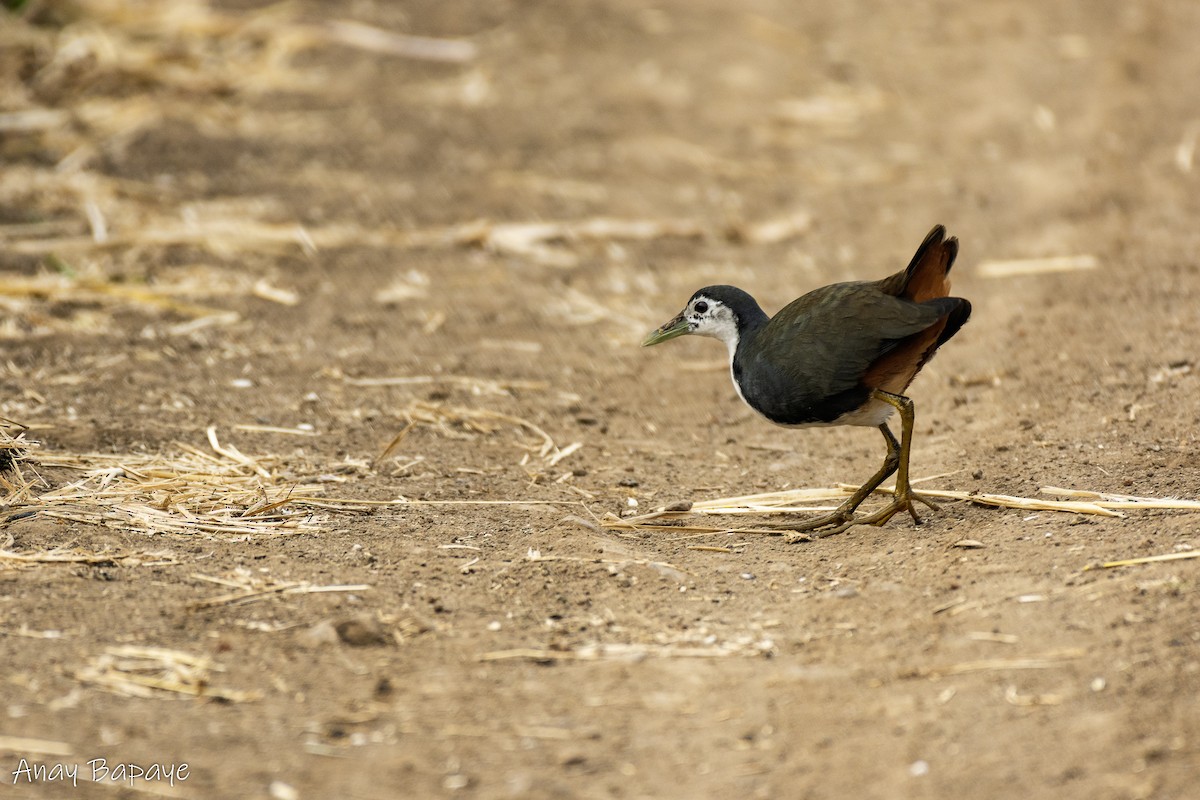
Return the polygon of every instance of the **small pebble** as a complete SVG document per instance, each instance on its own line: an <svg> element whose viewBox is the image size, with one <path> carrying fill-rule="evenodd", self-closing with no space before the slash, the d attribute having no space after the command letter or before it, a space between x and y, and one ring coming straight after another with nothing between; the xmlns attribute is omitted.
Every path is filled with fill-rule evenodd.
<svg viewBox="0 0 1200 800"><path fill-rule="evenodd" d="M467 776L460 774L453 774L445 777L442 783L443 787L449 790L460 790L466 788L470 782Z"/></svg>
<svg viewBox="0 0 1200 800"><path fill-rule="evenodd" d="M912 763L909 767L909 774L913 777L921 777L927 775L929 771L929 764L924 760L919 760Z"/></svg>
<svg viewBox="0 0 1200 800"><path fill-rule="evenodd" d="M367 615L360 615L355 617L338 621L333 624L334 629L339 639L348 645L357 647L385 645L393 643L393 639L378 621Z"/></svg>
<svg viewBox="0 0 1200 800"><path fill-rule="evenodd" d="M269 787L269 796L275 800L299 800L300 795L297 789L292 786L277 780L271 783Z"/></svg>

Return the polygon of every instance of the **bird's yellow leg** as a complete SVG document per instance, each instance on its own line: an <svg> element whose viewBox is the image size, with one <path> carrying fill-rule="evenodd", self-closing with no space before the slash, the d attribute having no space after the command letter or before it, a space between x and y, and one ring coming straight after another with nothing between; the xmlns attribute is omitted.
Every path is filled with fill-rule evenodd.
<svg viewBox="0 0 1200 800"><path fill-rule="evenodd" d="M875 475L866 482L849 498L837 510L848 518L869 495L874 492L881 483L897 471L901 458L901 446L885 423L878 426L887 443L888 450L883 463Z"/></svg>
<svg viewBox="0 0 1200 800"><path fill-rule="evenodd" d="M829 537L842 532L855 525L863 524L884 525L900 511L907 511L917 524L921 521L915 509L914 501L923 503L934 510L939 510L937 505L912 490L909 475L909 466L914 420L914 404L909 397L873 389L870 398L889 404L897 410L901 419L901 438L898 443L885 422L879 426L888 444L888 452L880 469L849 498L827 515L798 524L780 525L793 532L788 541L796 542ZM859 505L894 473L897 477L893 499L887 506L866 516L855 518L854 513Z"/></svg>
<svg viewBox="0 0 1200 800"><path fill-rule="evenodd" d="M855 521L856 524L866 524L883 525L901 511L907 511L916 523L921 523L914 506L914 500L922 502L936 510L937 506L913 491L910 484L909 469L911 446L914 423L914 404L910 398L880 390L872 390L871 398L893 405L900 415L902 427L896 474L896 485L892 502L880 510Z"/></svg>
<svg viewBox="0 0 1200 800"><path fill-rule="evenodd" d="M895 473L899 465L901 446L885 423L879 426L887 444L888 451L880 468L874 475L833 511L826 515L800 523L789 523L778 526L800 534L824 528L831 528L812 534L811 537L799 536L795 537L796 542L808 538L822 538L841 532L854 523L854 513L861 503L875 491L883 481Z"/></svg>

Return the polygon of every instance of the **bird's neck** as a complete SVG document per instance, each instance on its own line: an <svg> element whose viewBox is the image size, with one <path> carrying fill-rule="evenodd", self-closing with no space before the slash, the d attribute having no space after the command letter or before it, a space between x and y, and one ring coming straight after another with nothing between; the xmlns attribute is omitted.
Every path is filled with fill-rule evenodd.
<svg viewBox="0 0 1200 800"><path fill-rule="evenodd" d="M752 345L766 326L770 318L756 304L751 308L744 308L740 310L736 327L730 335L721 337L727 347L731 365L736 361L739 352Z"/></svg>

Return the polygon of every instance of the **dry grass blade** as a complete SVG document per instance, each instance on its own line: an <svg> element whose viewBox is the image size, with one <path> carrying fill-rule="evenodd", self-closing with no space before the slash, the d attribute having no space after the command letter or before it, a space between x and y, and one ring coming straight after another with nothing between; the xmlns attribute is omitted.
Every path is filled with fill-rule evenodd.
<svg viewBox="0 0 1200 800"><path fill-rule="evenodd" d="M461 237L460 242L477 244L485 249L501 254L521 256L546 266L573 267L578 263L578 255L554 243L588 240L628 239L645 240L670 237L679 238L695 238L704 235L704 228L697 222L690 220L620 220L603 218L581 220L522 223L477 224L474 234Z"/></svg>
<svg viewBox="0 0 1200 800"><path fill-rule="evenodd" d="M20 754L32 754L52 756L70 756L74 754L73 748L69 743L57 741L15 736L0 735L0 752L8 752Z"/></svg>
<svg viewBox="0 0 1200 800"><path fill-rule="evenodd" d="M758 534L779 535L781 531L764 529L650 524L656 521L684 519L689 513L705 515L723 515L813 513L831 511L836 505L798 505L802 503L837 501L844 499L847 493L843 488L808 488L730 497L694 502L684 501L668 505L647 513L633 517L619 518L609 513L602 522L606 528L621 528L635 530L663 530L709 532L732 532Z"/></svg>
<svg viewBox="0 0 1200 800"><path fill-rule="evenodd" d="M981 505L1026 510L1085 514L1112 517L1125 517L1122 513L1112 510L1103 503L1083 501L1055 501L998 494L940 490L921 489L919 493L933 499L961 500ZM891 492L890 488L883 491Z"/></svg>
<svg viewBox="0 0 1200 800"><path fill-rule="evenodd" d="M40 108L30 108L19 111L0 113L0 132L9 133L25 133L35 131L52 129L67 125L70 120L70 115L63 110Z"/></svg>
<svg viewBox="0 0 1200 800"><path fill-rule="evenodd" d="M649 658L701 658L754 657L769 656L774 650L774 643L768 639L756 639L752 637L741 637L732 641L707 644L684 642L654 643L588 643L566 650L523 648L486 652L478 656L479 661L531 661L540 662L563 661L638 660Z"/></svg>
<svg viewBox="0 0 1200 800"><path fill-rule="evenodd" d="M32 553L23 553L7 550L0 550L0 568L6 567L14 569L45 564L81 564L97 566L174 566L180 563L171 553L141 551L108 553L90 553L56 548L51 550Z"/></svg>
<svg viewBox="0 0 1200 800"><path fill-rule="evenodd" d="M812 227L812 215L806 211L798 211L777 218L760 221L756 223L746 223L735 226L729 230L729 238L753 244L776 244L800 236Z"/></svg>
<svg viewBox="0 0 1200 800"><path fill-rule="evenodd" d="M421 375L417 376L406 376L367 378L359 378L343 377L344 382L349 385L361 387L383 387L440 384L449 384L463 387L475 395L487 395L510 396L514 390L545 390L547 386L546 382L513 380L501 380L455 375Z"/></svg>
<svg viewBox="0 0 1200 800"><path fill-rule="evenodd" d="M575 442L560 449L555 447L552 453L546 456L546 467L553 467L583 447L582 442Z"/></svg>
<svg viewBox="0 0 1200 800"><path fill-rule="evenodd" d="M1124 508L1137 509L1200 510L1200 501L1171 498L1155 498L1071 489L1047 486L1040 489L1042 493L1083 499L1103 508L1112 509L1120 509Z"/></svg>
<svg viewBox="0 0 1200 800"><path fill-rule="evenodd" d="M1050 693L1044 694L1019 694L1016 687L1010 685L1005 692L1005 700L1012 705L1021 707L1040 706L1050 706L1061 705L1064 700L1062 695Z"/></svg>
<svg viewBox="0 0 1200 800"><path fill-rule="evenodd" d="M85 666L74 673L77 680L125 696L146 698L170 694L212 698L230 702L246 702L260 699L259 693L215 687L210 684L210 674L215 671L224 671L222 667L205 656L196 656L180 651L163 648L132 646L107 647L104 653L94 658Z"/></svg>
<svg viewBox="0 0 1200 800"><path fill-rule="evenodd" d="M43 274L31 277L20 277L6 274L0 282L0 296L37 298L59 303L105 303L138 305L161 311L166 311L192 317L199 317L232 313L225 310L178 301L169 292L162 292L144 287L123 285L93 278L77 278L64 275Z"/></svg>
<svg viewBox="0 0 1200 800"><path fill-rule="evenodd" d="M833 128L852 128L860 124L862 120L883 108L885 104L885 93L876 86L848 87L838 84L825 86L820 92L801 98L789 98L776 102L775 116L782 121L796 124L826 126Z"/></svg>
<svg viewBox="0 0 1200 800"><path fill-rule="evenodd" d="M340 510L367 509L381 507L412 506L444 506L467 505L492 506L534 506L538 505L577 506L582 505L580 501L532 499L486 500L428 500L410 499L402 497L389 500L367 500L363 499L326 497L319 498L305 497L296 501L307 506Z"/></svg>
<svg viewBox="0 0 1200 800"><path fill-rule="evenodd" d="M1094 255L1085 255L1045 257L1022 259L985 261L978 265L977 271L980 276L991 278L1003 278L1019 276L1087 270L1092 270L1099 266L1099 261Z"/></svg>
<svg viewBox="0 0 1200 800"><path fill-rule="evenodd" d="M453 63L463 63L474 59L477 54L477 47L468 41L433 38L400 34L351 21L340 20L327 23L324 30L330 41L372 52L406 58Z"/></svg>
<svg viewBox="0 0 1200 800"><path fill-rule="evenodd" d="M663 574L680 578L691 573L667 562L634 558L612 558L565 556L543 556L536 548L530 548L525 559L531 562L567 562L597 564L637 565L650 567Z"/></svg>
<svg viewBox="0 0 1200 800"><path fill-rule="evenodd" d="M519 660L546 661L577 660L578 656L571 650L553 650L529 648L515 648L504 650L487 652L478 656L478 661L496 661Z"/></svg>
<svg viewBox="0 0 1200 800"><path fill-rule="evenodd" d="M415 422L409 421L405 427L393 438L379 455L374 459L374 464L376 468L383 464L397 449L415 425Z"/></svg>
<svg viewBox="0 0 1200 800"><path fill-rule="evenodd" d="M309 428L292 428L255 424L238 424L233 426L235 430L254 433L260 433L310 437L319 435L316 431Z"/></svg>
<svg viewBox="0 0 1200 800"><path fill-rule="evenodd" d="M169 247L186 245L200 247L218 254L229 255L240 252L267 252L297 250L312 253L318 249L317 239L322 237L296 224L263 222L252 219L210 219L202 222L180 223L168 218L161 218L149 226L125 233L116 233L99 241L93 236L21 240L10 245L15 252L28 255L47 255L51 253L73 253L134 247ZM336 236L333 244L341 244L342 236Z"/></svg>
<svg viewBox="0 0 1200 800"><path fill-rule="evenodd" d="M1096 565L1087 565L1084 570L1117 568L1122 567L1169 561L1193 559L1200 558L1200 549L1181 552L1164 554L1107 562Z"/></svg>
<svg viewBox="0 0 1200 800"><path fill-rule="evenodd" d="M274 286L264 278L256 281L252 288L252 294L256 297L286 306L297 306L300 302L300 295L295 291Z"/></svg>
<svg viewBox="0 0 1200 800"><path fill-rule="evenodd" d="M799 504L838 502L844 499L847 493L842 488L807 488L715 499L693 503L692 511L696 513L721 515L738 514L816 512L832 510L835 506L816 506Z"/></svg>
<svg viewBox="0 0 1200 800"><path fill-rule="evenodd" d="M236 588L237 591L201 601L193 602L188 605L189 610L201 610L223 606L241 605L287 594L302 594L340 592L358 592L369 591L371 587L365 584L353 584L320 586L305 582L278 581L273 579L257 577L244 572L235 579L224 579L198 574L190 576L195 579Z"/></svg>
<svg viewBox="0 0 1200 800"><path fill-rule="evenodd" d="M1035 657L988 659L966 662L934 667L922 667L903 671L909 675L926 677L949 676L988 671L1027 670L1050 669L1063 666L1071 661L1084 657L1087 652L1081 649L1068 649Z"/></svg>
<svg viewBox="0 0 1200 800"><path fill-rule="evenodd" d="M612 530L647 531L655 531L696 534L701 536L708 535L739 534L773 536L780 536L785 532L778 529L759 528L745 528L726 526L721 527L692 525L654 524L650 522L640 522L620 518L608 513L601 521L602 527Z"/></svg>
<svg viewBox="0 0 1200 800"><path fill-rule="evenodd" d="M261 477L270 479L270 473L265 469L241 453L233 446L224 447L219 443L216 426L209 426L206 431L207 438L214 451L251 469Z"/></svg>
<svg viewBox="0 0 1200 800"><path fill-rule="evenodd" d="M1086 654L1081 649L1060 654L1053 654L1046 657L1034 658L990 659L954 664L936 671L946 675L954 675L986 671L1048 669L1062 666L1070 660L1081 658Z"/></svg>
<svg viewBox="0 0 1200 800"><path fill-rule="evenodd" d="M418 401L412 403L400 411L410 427L420 425L436 428L444 435L452 436L456 435L455 427L460 428L471 434L491 434L505 426L514 426L533 434L540 439L540 443L530 449L540 457L551 460L561 452L550 435L540 427L526 419L495 411L457 406L447 406L439 404ZM390 444L384 453L394 452L395 447Z"/></svg>

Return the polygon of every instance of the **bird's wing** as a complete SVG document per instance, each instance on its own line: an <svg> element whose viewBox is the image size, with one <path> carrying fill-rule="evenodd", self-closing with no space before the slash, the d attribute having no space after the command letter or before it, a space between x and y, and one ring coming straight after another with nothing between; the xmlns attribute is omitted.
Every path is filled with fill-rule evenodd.
<svg viewBox="0 0 1200 800"><path fill-rule="evenodd" d="M947 312L938 301L917 303L883 293L875 282L851 282L824 287L795 300L773 317L763 332L758 356L765 366L791 374L815 396L831 395L856 387L872 363L895 348L905 338L928 328Z"/></svg>

